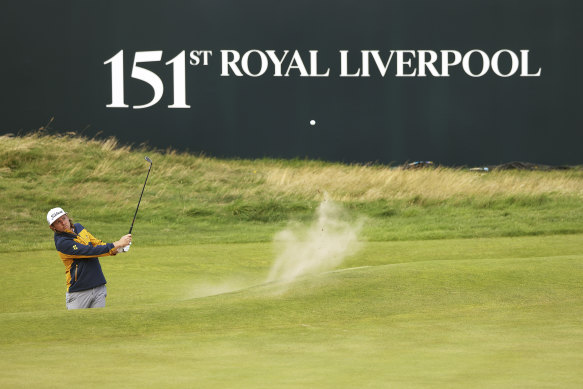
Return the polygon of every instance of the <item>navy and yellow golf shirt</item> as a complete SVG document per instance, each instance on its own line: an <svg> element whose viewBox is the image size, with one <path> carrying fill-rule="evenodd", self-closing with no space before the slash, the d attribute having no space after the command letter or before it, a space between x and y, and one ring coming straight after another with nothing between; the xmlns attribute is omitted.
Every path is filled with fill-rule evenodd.
<svg viewBox="0 0 583 389"><path fill-rule="evenodd" d="M97 257L113 255L117 253L113 243L105 243L91 235L81 224L75 223L72 230L63 233L55 232L54 238L56 248L66 268L66 272L67 292L76 292L94 288L95 287L106 284L106 280L103 274L100 263Z"/></svg>

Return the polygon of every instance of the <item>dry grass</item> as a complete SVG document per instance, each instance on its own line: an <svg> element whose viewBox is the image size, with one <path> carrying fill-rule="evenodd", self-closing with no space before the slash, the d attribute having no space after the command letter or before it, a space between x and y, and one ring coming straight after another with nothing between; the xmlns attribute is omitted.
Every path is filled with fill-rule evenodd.
<svg viewBox="0 0 583 389"><path fill-rule="evenodd" d="M162 196L170 185L179 185L182 189L196 188L196 193L207 191L217 200L235 198L294 198L306 200L320 200L324 191L337 201L366 201L420 198L435 200L454 198L491 198L501 196L528 196L551 195L583 197L583 170L545 172L535 171L502 171L483 173L448 168L405 170L381 166L348 165L309 161L251 160L220 160L208 157L192 155L171 150L157 151L121 145L113 137L105 140L88 139L74 134L50 135L41 132L18 137L0 136L0 177L8 174L14 169L22 169L23 163L31 173L44 175L44 182L75 182L81 195L90 195L91 184L85 185L74 179L78 175L90 181L120 183L130 175L142 175L145 171L143 156L147 153L154 161L155 177L151 185L158 185L157 197ZM196 194L183 190L182 196L188 199ZM120 190L123 194L127 190L121 184ZM127 188L128 194L133 193L134 188Z"/></svg>
<svg viewBox="0 0 583 389"><path fill-rule="evenodd" d="M583 197L583 175L579 172L529 172L503 171L487 173L479 173L447 168L416 170L391 169L383 167L351 166L334 165L317 167L271 167L266 173L266 184L275 191L285 193L293 192L306 197L313 197L318 190L326 191L340 201L371 201L385 199L402 199L420 196L425 198L439 200L454 197L491 197L500 196L556 194Z"/></svg>

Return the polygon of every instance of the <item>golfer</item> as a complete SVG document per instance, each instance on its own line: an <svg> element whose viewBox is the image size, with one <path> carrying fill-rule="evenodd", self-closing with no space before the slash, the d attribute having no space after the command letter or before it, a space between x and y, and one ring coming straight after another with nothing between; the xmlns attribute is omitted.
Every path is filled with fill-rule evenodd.
<svg viewBox="0 0 583 389"><path fill-rule="evenodd" d="M105 243L91 235L81 224L73 222L62 208L52 208L47 215L47 220L50 227L54 232L54 239L56 248L66 268L66 280L67 284L66 305L68 309L96 308L105 307L105 299L107 295L105 284L106 280L102 271L100 263L97 257L115 255L131 242L131 234L126 235L114 243Z"/></svg>

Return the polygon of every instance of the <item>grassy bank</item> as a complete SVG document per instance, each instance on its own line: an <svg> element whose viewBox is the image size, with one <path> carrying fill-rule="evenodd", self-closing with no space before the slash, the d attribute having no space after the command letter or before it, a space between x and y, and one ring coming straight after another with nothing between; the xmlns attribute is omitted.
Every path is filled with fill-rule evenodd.
<svg viewBox="0 0 583 389"><path fill-rule="evenodd" d="M269 241L275 232L290 220L306 220L326 195L353 211L354 217L367 217L363 238L376 241L473 237L541 235L583 232L583 170L545 172L529 171L502 171L483 174L460 169L404 170L381 166L346 165L305 160L223 160L174 152L119 145L115 139L93 140L73 135L45 135L41 133L19 137L0 136L0 217L4 226L0 235L0 251L19 250L19 235L50 236L43 221L47 210L60 205L102 237L111 241L129 228L147 168L143 158L147 154L155 161L135 229L136 238L155 244L194 242L225 242ZM50 249L50 239L36 239L28 247L35 249Z"/></svg>

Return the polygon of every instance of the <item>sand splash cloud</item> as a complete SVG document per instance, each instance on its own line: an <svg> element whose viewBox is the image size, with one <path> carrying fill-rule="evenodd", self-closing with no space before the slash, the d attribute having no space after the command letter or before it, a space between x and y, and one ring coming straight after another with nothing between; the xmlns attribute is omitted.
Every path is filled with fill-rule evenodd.
<svg viewBox="0 0 583 389"><path fill-rule="evenodd" d="M361 243L357 240L363 224L363 220L350 221L350 217L342 207L327 198L318 207L314 221L308 225L291 225L286 229L280 232L275 236L274 241L277 255L267 278L267 282L291 282L300 277L311 274L316 274L332 270L340 265L347 257L356 253L360 249Z"/></svg>

